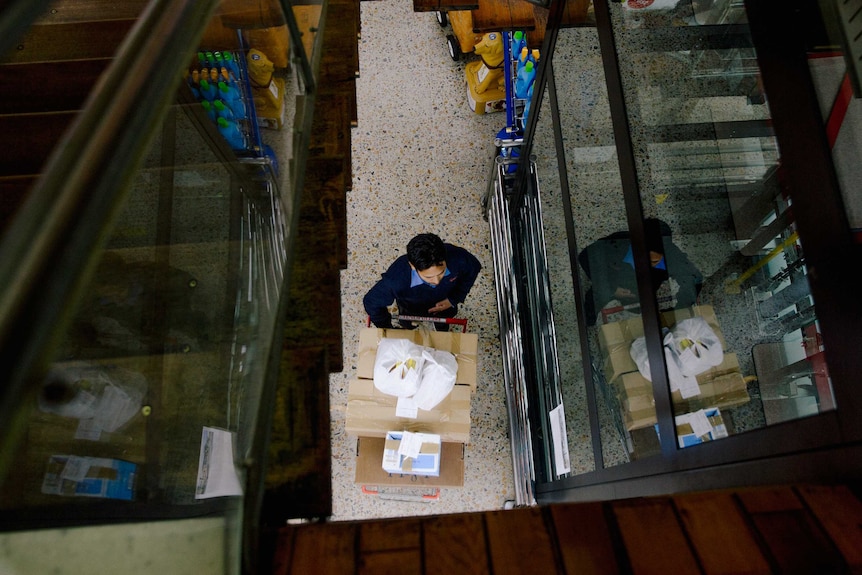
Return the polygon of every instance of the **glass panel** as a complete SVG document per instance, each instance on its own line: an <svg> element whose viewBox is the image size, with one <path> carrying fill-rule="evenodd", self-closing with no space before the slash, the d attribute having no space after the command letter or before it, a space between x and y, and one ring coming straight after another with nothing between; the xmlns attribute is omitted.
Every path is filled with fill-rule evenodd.
<svg viewBox="0 0 862 575"><path fill-rule="evenodd" d="M666 267L666 272L654 272L662 281L656 296L663 313L667 366L677 422L678 444L686 446L835 408L820 342L814 304L809 292L804 255L790 216L791 201L782 187L779 149L772 132L768 101L761 88L759 68L740 4L726 0L711 2L634 3L610 5L634 149L637 153L639 187L646 217L661 220L661 231L646 239Z"/></svg>
<svg viewBox="0 0 862 575"><path fill-rule="evenodd" d="M289 60L288 29L277 1L263 11L258 2L227 2L206 28L200 45L189 49L189 66L176 96L127 189L127 199L112 229L107 230L88 284L65 332L56 335L52 362L35 405L26 405L23 438L0 491L0 516L40 520L39 526L93 521L103 517L134 519L184 516L184 510L168 509L182 504L190 515L221 514L225 571L234 572L238 565L245 469L257 428L268 357L274 339L277 309L285 277L288 211L295 205L296 171L305 169L293 146L312 110L297 107L304 81ZM87 7L84 22L100 17ZM218 97L208 97L204 91L214 87ZM118 181L117 194L126 191Z"/></svg>
<svg viewBox="0 0 862 575"><path fill-rule="evenodd" d="M130 199L103 252L80 309L63 339L30 421L24 450L4 489L4 508L68 504L87 487L105 489L104 497L175 504L195 504L203 426L233 431L237 456L248 450L257 414L265 361L270 345L284 258L281 216L268 187L244 178L216 159L186 106L170 116L132 187ZM166 153L177 163L161 168ZM95 482L100 475L111 476L109 481ZM233 463L233 451L227 449L228 463Z"/></svg>
<svg viewBox="0 0 862 575"><path fill-rule="evenodd" d="M594 469L587 405L584 358L588 358L599 424L603 466L613 466L656 453L658 443L654 427L655 420L651 389L644 387L636 399L621 393L623 375L629 368L628 350L611 333L625 320L629 332L642 333L634 271L630 264L609 261L610 254L622 249L621 260L628 246L627 222L597 32L594 28L569 28L560 30L553 58L574 229L579 251L577 274L584 294L576 294L567 246L558 244L554 253L549 252L549 264L561 365L562 389L571 442L572 462L581 461L575 472L584 473ZM543 157L554 149L550 123L545 121L547 102L542 108L535 149L538 156ZM556 228L556 238L563 230L560 200L545 194L546 228ZM587 318L587 356L583 355L578 335L575 296L583 300ZM552 179L558 176L550 164L557 159L550 157L548 169L540 174ZM625 409L633 400L642 403L635 410ZM629 291L617 293L618 287Z"/></svg>
<svg viewBox="0 0 862 575"><path fill-rule="evenodd" d="M541 200L542 226L545 237L550 296L553 308L555 345L559 366L559 384L567 436L567 443L571 473L577 474L595 470L595 460L592 447L585 378L573 284L567 237L566 216L560 192L561 185L554 142L554 134L550 111L550 100L546 92L541 107L535 106L537 113L534 146L537 168L542 189Z"/></svg>

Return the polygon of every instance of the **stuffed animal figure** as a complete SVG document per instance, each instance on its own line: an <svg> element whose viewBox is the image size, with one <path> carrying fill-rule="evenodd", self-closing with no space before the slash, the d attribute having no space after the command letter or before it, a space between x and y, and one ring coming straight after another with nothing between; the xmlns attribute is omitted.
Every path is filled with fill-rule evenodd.
<svg viewBox="0 0 862 575"><path fill-rule="evenodd" d="M478 81L476 85L476 92L480 94L491 88L505 90L503 74L504 70L503 65L504 53L501 33L492 32L484 35L481 41L474 46L474 53L480 56L482 60L468 63L465 68L467 74L475 74Z"/></svg>

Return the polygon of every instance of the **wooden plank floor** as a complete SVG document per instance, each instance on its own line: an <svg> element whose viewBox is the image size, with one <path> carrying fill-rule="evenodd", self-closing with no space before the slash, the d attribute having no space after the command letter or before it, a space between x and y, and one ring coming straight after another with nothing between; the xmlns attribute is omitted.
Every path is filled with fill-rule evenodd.
<svg viewBox="0 0 862 575"><path fill-rule="evenodd" d="M279 530L271 573L277 575L313 573L388 574L547 574L788 573L858 573L862 568L862 501L850 486L799 485L767 487L604 502L565 504L492 512L367 521L289 526Z"/></svg>

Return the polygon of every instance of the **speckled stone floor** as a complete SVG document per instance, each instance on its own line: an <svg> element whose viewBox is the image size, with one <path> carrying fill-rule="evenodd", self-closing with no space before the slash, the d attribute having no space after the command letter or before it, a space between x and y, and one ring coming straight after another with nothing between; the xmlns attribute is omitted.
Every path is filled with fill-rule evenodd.
<svg viewBox="0 0 862 575"><path fill-rule="evenodd" d="M360 45L359 122L353 133L354 185L348 199L349 267L341 274L345 372L331 376L334 519L339 520L497 509L514 497L511 457L487 225L481 215L480 202L494 149L493 137L506 123L502 114L475 115L467 104L463 63L450 60L444 34L432 13L413 13L411 3L383 0L362 3L362 39ZM344 421L348 381L355 376L356 342L365 317L360 299L414 234L431 231L475 253L486 266L461 313L480 338L479 386L472 403L473 426L466 456L464 488L443 490L440 500L432 504L386 500L363 494L354 482L356 438L345 434ZM626 216L596 29L575 28L560 31L554 59L563 135L566 142L569 185L578 241L582 246L626 226ZM734 252L726 205L717 207L698 196L696 204L662 194L683 167L688 143L657 145L635 132L632 140L649 152L656 181L641 190L646 215L665 218L675 230L674 241L695 261L708 281L700 302L715 306L731 350L740 354L743 374L751 374L750 349L763 338L747 300L724 295L725 264ZM571 271L550 118L539 113L534 150L540 182L545 238L558 347L562 401L565 408L572 473L594 470L585 394L582 347L578 340ZM628 97L640 103L629 111L650 126L762 119L768 114L763 104L738 91L705 95L675 92L680 58L672 51L658 55L635 44L630 55L621 47L623 73L634 79ZM755 153L739 148L740 167L735 171L720 162L723 171L712 173L708 161L699 167L705 180L756 178L774 159L773 146L755 141ZM629 460L628 449L598 382L596 387L604 466L620 465ZM758 391L749 384L750 402L731 411L736 432L762 427L766 422ZM705 159L722 158L732 152L721 142L707 144ZM593 356L597 356L594 329L588 333Z"/></svg>
<svg viewBox="0 0 862 575"><path fill-rule="evenodd" d="M454 62L449 55L444 35L433 13L414 13L410 2L381 0L361 3L360 77L357 81L358 125L353 131L353 188L348 194L348 267L341 275L344 343L344 372L331 375L333 520L342 520L498 509L514 497L512 462L499 342L488 224L482 217L481 200L494 151L494 136L506 124L503 114L475 114L468 105L464 69L466 61ZM483 263L483 270L458 316L468 318L468 330L479 335L478 387L471 402L472 427L465 457L464 488L442 489L439 500L431 503L392 500L364 494L354 482L356 438L345 433L345 412L348 381L355 376L357 337L366 320L361 298L393 260L404 252L409 239L421 232L431 232L472 252Z"/></svg>

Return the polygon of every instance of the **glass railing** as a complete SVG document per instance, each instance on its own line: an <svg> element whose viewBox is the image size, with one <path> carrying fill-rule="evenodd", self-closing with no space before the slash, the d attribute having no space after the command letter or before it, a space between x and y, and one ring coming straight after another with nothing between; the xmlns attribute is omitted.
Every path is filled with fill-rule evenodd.
<svg viewBox="0 0 862 575"><path fill-rule="evenodd" d="M537 499L615 497L625 488L637 493L694 488L720 466L745 462L761 481L782 473L756 461L777 455L804 458L807 450L833 450L859 436L852 383L856 377L852 304L843 295L848 279L846 262L859 261L851 231L860 228L855 187L857 149L848 112L853 77L838 43L827 40L819 11L779 11L784 28L771 25L770 11L730 1L700 2L596 2L597 27L560 27L548 57L549 95L532 103L535 132L523 145L531 150L542 194L533 199L524 180L510 210L537 219L540 225L513 226L514 269L531 269L522 273L520 320L525 332L525 403L533 440ZM723 482L751 482L754 476L721 469ZM555 455L568 454L568 467ZM556 360L559 374L546 368Z"/></svg>
<svg viewBox="0 0 862 575"><path fill-rule="evenodd" d="M646 246L651 255L651 284L661 316L665 361L680 448L832 409L835 405L825 362L816 360L823 352L803 253L792 215L792 200L777 182L783 169L756 54L742 6L732 2L680 3L671 7L611 4L611 17L632 146L636 150L637 182L646 223ZM597 324L598 352L592 363L601 365L605 382L618 404L631 458L641 458L660 451L650 363L640 316L640 305L628 221L619 219L612 233L581 223L581 268L590 290L585 296L589 324ZM788 387L784 396L775 385Z"/></svg>
<svg viewBox="0 0 862 575"><path fill-rule="evenodd" d="M311 114L324 4L290 6L287 2L158 2L52 2L27 29L14 5L2 13L4 29L18 22L17 41L0 58L0 122L29 132L3 134L16 159L1 162L0 187L21 201L9 208L0 253L3 276L0 323L4 385L0 398L3 445L0 460L0 523L6 531L99 523L221 517L221 528L194 526L222 538L219 573L239 570L242 530L254 525L260 485L248 481L249 471L260 468L265 430L258 425L275 383L268 356L281 344L280 318L294 233L291 225L301 187ZM8 536L8 542L27 540L20 533ZM177 553L197 554L193 546Z"/></svg>

